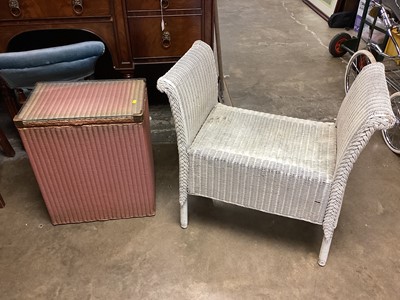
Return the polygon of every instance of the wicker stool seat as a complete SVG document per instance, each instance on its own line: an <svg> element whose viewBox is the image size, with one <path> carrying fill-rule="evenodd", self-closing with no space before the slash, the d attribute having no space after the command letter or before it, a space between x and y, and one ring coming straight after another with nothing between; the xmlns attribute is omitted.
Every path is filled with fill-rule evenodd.
<svg viewBox="0 0 400 300"><path fill-rule="evenodd" d="M188 149L189 165L188 193L208 197L263 211L305 220L315 223L322 224L324 213L328 200L333 179L336 156L336 130L334 124L297 119L230 107L222 104L217 104L201 128L193 143ZM260 192L259 186L263 187Z"/></svg>

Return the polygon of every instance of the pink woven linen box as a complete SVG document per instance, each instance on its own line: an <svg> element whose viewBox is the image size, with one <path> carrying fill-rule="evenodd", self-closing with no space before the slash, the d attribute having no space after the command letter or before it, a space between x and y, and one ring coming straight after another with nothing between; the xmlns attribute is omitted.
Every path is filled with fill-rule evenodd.
<svg viewBox="0 0 400 300"><path fill-rule="evenodd" d="M146 85L144 80L110 80L102 81L39 83L20 112L14 119L28 155L53 225L135 217L153 216L155 212L155 197L154 170L150 134L150 128Z"/></svg>

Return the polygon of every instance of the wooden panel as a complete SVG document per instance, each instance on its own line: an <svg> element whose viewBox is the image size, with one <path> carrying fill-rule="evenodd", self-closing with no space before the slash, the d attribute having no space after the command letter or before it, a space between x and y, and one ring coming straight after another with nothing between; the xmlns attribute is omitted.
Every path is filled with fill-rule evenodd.
<svg viewBox="0 0 400 300"><path fill-rule="evenodd" d="M96 35L105 43L112 57L114 67L126 75L133 71L133 60L137 63L158 63L173 62L179 59L190 47L195 40L200 39L212 45L213 39L213 0L168 0L168 7L163 10L167 30L171 35L171 46L165 49L162 44L160 0L83 0L83 11L81 15L77 15L72 8L72 0L18 0L21 12L20 16L16 17L12 16L9 6L9 1L0 1L0 52L5 52L11 40L15 37L26 32L36 31L45 34L46 30L61 29L74 29L87 31Z"/></svg>
<svg viewBox="0 0 400 300"><path fill-rule="evenodd" d="M148 0L142 1L132 0L128 0L126 1L127 5L127 9L130 10L160 10L160 0ZM201 8L201 0L165 0L164 2L167 7L166 10L173 9L180 9L197 8Z"/></svg>
<svg viewBox="0 0 400 300"><path fill-rule="evenodd" d="M46 0L24 1L18 1L21 13L19 17L14 17L11 13L8 2L3 0L4 1L0 1L0 19L4 20L21 19L48 18L53 18L74 17L78 15L73 11L72 0L66 0L52 1ZM111 13L111 9L110 0L83 0L83 9L81 17L92 16L109 16Z"/></svg>
<svg viewBox="0 0 400 300"><path fill-rule="evenodd" d="M0 24L0 52L7 52L7 46L12 38L22 33L31 31L32 32L38 31L45 34L46 30L61 29L74 29L87 31L96 35L103 41L112 55L113 62L116 69L132 69L132 61L128 64L124 59L125 52L128 52L129 46L126 41L116 39L116 31L113 22L84 22L82 19L78 20L71 18L66 20L67 22L49 22L45 24L39 22L33 21L25 25L15 26L6 26L2 28ZM128 56L128 58L131 58L130 52Z"/></svg>
<svg viewBox="0 0 400 300"><path fill-rule="evenodd" d="M171 37L170 47L166 48L163 46L162 39L162 34L160 26L160 17L129 18L128 22L132 40L134 41L133 46L133 57L136 59L151 58L160 57L158 58L172 57L176 58L182 56L191 46L195 40L202 39L202 17L200 16L176 16L172 17L166 16L164 19L167 25L165 30L169 32Z"/></svg>

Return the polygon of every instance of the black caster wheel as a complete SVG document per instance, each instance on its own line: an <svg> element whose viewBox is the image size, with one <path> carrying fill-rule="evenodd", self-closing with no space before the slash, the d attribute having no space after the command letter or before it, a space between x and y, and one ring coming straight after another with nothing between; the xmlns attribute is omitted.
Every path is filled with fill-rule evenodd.
<svg viewBox="0 0 400 300"><path fill-rule="evenodd" d="M351 36L348 34L343 32L338 34L333 37L329 44L329 50L330 54L334 57L340 57L344 55L347 51L341 47L342 44L347 41L351 39Z"/></svg>

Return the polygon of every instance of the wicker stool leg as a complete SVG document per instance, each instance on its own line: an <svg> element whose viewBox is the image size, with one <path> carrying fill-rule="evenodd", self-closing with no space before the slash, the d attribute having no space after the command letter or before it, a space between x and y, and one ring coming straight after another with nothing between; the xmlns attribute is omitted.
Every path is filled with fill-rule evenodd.
<svg viewBox="0 0 400 300"><path fill-rule="evenodd" d="M182 156L180 154L179 159L180 159L179 174L179 192L180 214L180 218L181 228L186 229L188 225L188 168L188 160L186 155Z"/></svg>
<svg viewBox="0 0 400 300"><path fill-rule="evenodd" d="M318 263L321 266L325 266L328 256L332 240L332 238L327 239L324 235L320 251Z"/></svg>
<svg viewBox="0 0 400 300"><path fill-rule="evenodd" d="M180 212L180 216L181 228L186 229L188 225L188 202L187 200L181 205Z"/></svg>

